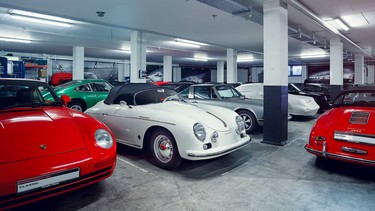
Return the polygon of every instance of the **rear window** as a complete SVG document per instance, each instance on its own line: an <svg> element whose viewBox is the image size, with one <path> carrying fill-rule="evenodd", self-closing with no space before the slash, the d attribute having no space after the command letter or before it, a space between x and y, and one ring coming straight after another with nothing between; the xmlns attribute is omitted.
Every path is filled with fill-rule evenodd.
<svg viewBox="0 0 375 211"><path fill-rule="evenodd" d="M338 106L365 106L374 107L375 105L375 92L372 92L369 91L365 92L355 92L345 93L337 97L337 98L333 104L333 106L337 107Z"/></svg>

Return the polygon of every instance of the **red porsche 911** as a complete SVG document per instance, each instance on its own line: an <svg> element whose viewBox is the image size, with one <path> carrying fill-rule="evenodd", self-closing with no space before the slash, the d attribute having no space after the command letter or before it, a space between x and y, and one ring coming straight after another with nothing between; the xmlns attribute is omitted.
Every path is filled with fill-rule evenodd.
<svg viewBox="0 0 375 211"><path fill-rule="evenodd" d="M339 94L333 103L332 108L318 118L311 131L308 144L304 147L307 151L320 157L329 158L354 163L375 166L375 86L366 85L368 86L359 86L346 89Z"/></svg>
<svg viewBox="0 0 375 211"><path fill-rule="evenodd" d="M70 100L68 96L62 96L60 100L50 86L44 82L22 79L0 79L0 210L10 208L50 197L86 186L100 181L112 175L116 162L116 146L115 139L111 131L101 122L83 113L70 109L64 105ZM47 101L43 96L49 96Z"/></svg>

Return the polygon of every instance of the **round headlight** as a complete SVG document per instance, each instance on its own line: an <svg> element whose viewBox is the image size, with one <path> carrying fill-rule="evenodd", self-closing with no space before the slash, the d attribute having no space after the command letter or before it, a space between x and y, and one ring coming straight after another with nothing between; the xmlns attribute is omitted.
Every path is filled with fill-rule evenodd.
<svg viewBox="0 0 375 211"><path fill-rule="evenodd" d="M102 129L98 129L97 131L96 129L95 136L96 144L100 147L106 149L111 148L113 144L113 140L111 134L106 130Z"/></svg>
<svg viewBox="0 0 375 211"><path fill-rule="evenodd" d="M199 123L195 123L193 127L193 130L195 135L198 140L203 142L204 141L206 137L206 133L205 129L203 125Z"/></svg>
<svg viewBox="0 0 375 211"><path fill-rule="evenodd" d="M237 128L236 132L239 134L243 133L245 130L245 123L244 119L239 116L236 116L236 120Z"/></svg>

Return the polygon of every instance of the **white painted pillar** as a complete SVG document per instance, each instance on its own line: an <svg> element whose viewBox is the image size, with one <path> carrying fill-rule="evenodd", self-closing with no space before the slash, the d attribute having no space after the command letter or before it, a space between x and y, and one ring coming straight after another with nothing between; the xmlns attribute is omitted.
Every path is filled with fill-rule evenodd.
<svg viewBox="0 0 375 211"><path fill-rule="evenodd" d="M339 37L335 37L330 40L330 94L331 100L335 99L338 94L342 89L343 85L343 44L340 39Z"/></svg>
<svg viewBox="0 0 375 211"><path fill-rule="evenodd" d="M231 83L235 83L237 78L237 51L234 49L227 49L227 78L226 82Z"/></svg>
<svg viewBox="0 0 375 211"><path fill-rule="evenodd" d="M308 77L307 67L308 66L304 65L302 67L302 73L301 78L303 84L304 82Z"/></svg>
<svg viewBox="0 0 375 211"><path fill-rule="evenodd" d="M354 66L355 78L354 83L357 84L364 84L365 82L364 62L364 56L361 54L355 54L355 58L354 62L355 62Z"/></svg>
<svg viewBox="0 0 375 211"><path fill-rule="evenodd" d="M173 67L173 82L177 82L181 81L181 67Z"/></svg>
<svg viewBox="0 0 375 211"><path fill-rule="evenodd" d="M73 80L77 80L84 79L84 47L80 46L74 46L73 49L73 69L72 67Z"/></svg>
<svg viewBox="0 0 375 211"><path fill-rule="evenodd" d="M163 81L171 82L172 80L172 56L164 56L163 59Z"/></svg>
<svg viewBox="0 0 375 211"><path fill-rule="evenodd" d="M125 65L124 63L120 63L119 65L118 63L118 81L124 81L125 77Z"/></svg>
<svg viewBox="0 0 375 211"><path fill-rule="evenodd" d="M52 62L51 58L48 57L47 60L47 82L49 82L53 73L52 68L53 65Z"/></svg>
<svg viewBox="0 0 375 211"><path fill-rule="evenodd" d="M368 73L367 82L369 84L374 84L375 80L375 70L374 65L367 65L367 69Z"/></svg>
<svg viewBox="0 0 375 211"><path fill-rule="evenodd" d="M264 41L264 118L263 143L278 145L284 145L287 143L288 125L288 15L287 4L280 0L265 0L263 3L264 27L263 26L264 33L263 37Z"/></svg>
<svg viewBox="0 0 375 211"><path fill-rule="evenodd" d="M223 81L224 83L224 61L218 61L217 64L217 69L216 82L222 83Z"/></svg>
<svg viewBox="0 0 375 211"><path fill-rule="evenodd" d="M132 32L131 33L131 67L130 82L135 83L144 83L146 82L146 78L140 78L139 75L139 70L146 71L146 46L144 45L143 34L143 33L138 31L134 31Z"/></svg>

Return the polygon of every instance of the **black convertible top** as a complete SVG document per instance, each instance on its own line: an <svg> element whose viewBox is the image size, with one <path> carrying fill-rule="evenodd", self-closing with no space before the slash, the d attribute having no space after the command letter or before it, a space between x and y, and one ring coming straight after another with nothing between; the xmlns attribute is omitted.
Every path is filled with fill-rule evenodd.
<svg viewBox="0 0 375 211"><path fill-rule="evenodd" d="M110 91L108 95L104 101L104 103L109 105L114 103L114 101L120 96L122 96L126 95L127 97L125 98L130 99L134 98L134 95L140 91L142 90L159 88L161 88L153 84L147 83L128 83L126 84L125 84L113 87ZM129 104L133 104L133 102L126 102Z"/></svg>

